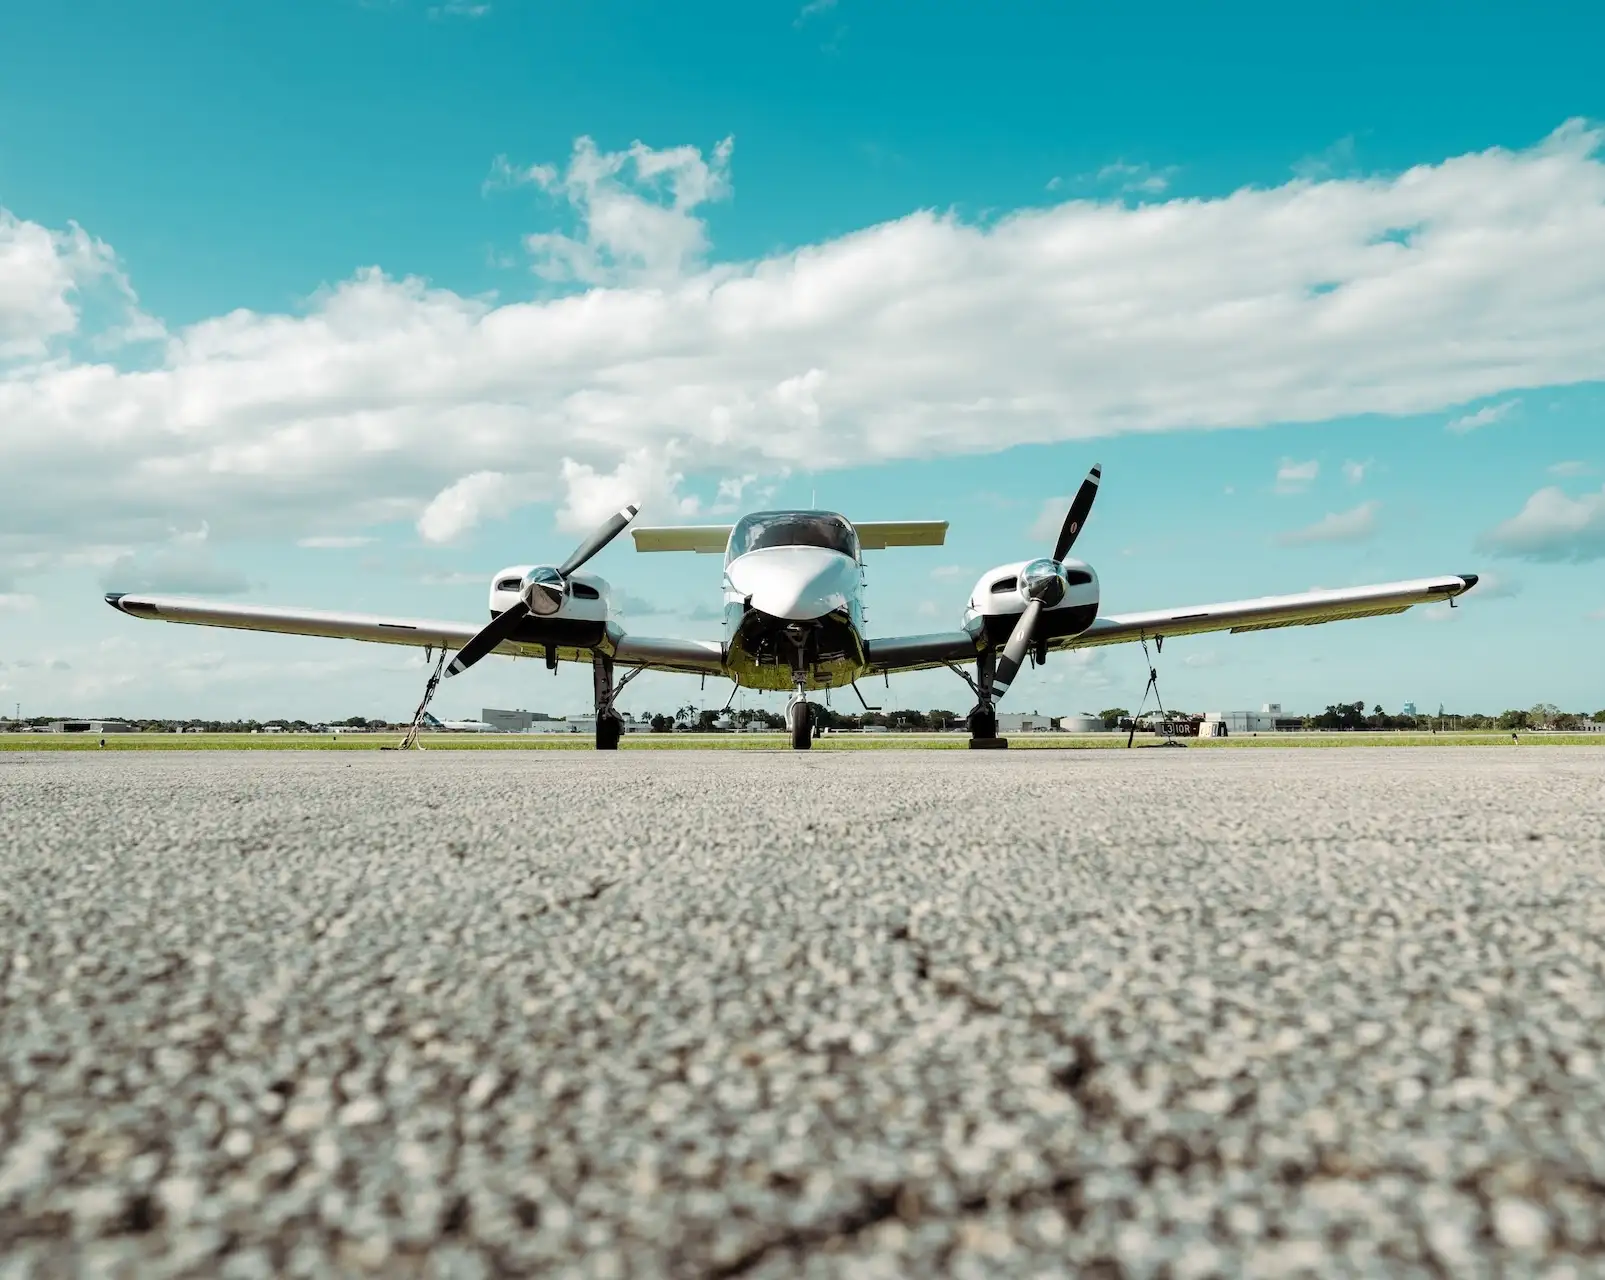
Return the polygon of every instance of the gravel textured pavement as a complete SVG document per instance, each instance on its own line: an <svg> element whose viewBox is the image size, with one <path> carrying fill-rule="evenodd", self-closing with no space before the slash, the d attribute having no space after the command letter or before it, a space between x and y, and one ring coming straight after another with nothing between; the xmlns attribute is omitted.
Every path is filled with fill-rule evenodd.
<svg viewBox="0 0 1605 1280"><path fill-rule="evenodd" d="M862 753L7 754L0 761L0 1275L581 1275L1605 1276L1605 750L1509 748L1403 750Z"/></svg>

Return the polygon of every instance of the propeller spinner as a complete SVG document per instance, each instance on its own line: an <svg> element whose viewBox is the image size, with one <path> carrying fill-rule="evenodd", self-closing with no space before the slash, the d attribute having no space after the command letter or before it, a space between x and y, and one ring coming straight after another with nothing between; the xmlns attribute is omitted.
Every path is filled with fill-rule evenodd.
<svg viewBox="0 0 1605 1280"><path fill-rule="evenodd" d="M471 667L514 633L524 618L532 614L541 617L552 616L560 610L568 589L568 578L612 541L636 517L639 507L628 505L612 516L585 540L555 569L544 566L532 569L521 584L519 600L494 618L465 644L446 669L446 676L455 676Z"/></svg>
<svg viewBox="0 0 1605 1280"><path fill-rule="evenodd" d="M1020 574L1020 587L1028 602L1011 633L996 667L993 683L996 698L1001 698L1018 674L1036 638L1035 634L1042 611L1055 606L1064 599L1068 584L1062 562L1073 546L1090 513L1101 482L1101 465L1094 465L1071 503L1051 557L1030 562Z"/></svg>

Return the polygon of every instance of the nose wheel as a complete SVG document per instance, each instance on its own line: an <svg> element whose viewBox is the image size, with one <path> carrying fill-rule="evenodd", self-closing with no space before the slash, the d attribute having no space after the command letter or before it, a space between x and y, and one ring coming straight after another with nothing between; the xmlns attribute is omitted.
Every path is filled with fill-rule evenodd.
<svg viewBox="0 0 1605 1280"><path fill-rule="evenodd" d="M789 716L791 736L791 745L794 750L810 750L813 738L811 712L810 704L800 697L793 701L789 709Z"/></svg>

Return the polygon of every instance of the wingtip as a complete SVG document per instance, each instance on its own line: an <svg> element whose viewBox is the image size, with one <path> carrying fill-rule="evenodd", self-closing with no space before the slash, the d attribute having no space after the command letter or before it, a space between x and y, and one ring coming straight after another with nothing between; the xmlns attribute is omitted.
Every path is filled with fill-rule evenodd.
<svg viewBox="0 0 1605 1280"><path fill-rule="evenodd" d="M1479 583L1479 575L1472 573L1467 573L1458 575L1464 583L1463 593L1472 589Z"/></svg>
<svg viewBox="0 0 1605 1280"><path fill-rule="evenodd" d="M106 603L110 606L121 611L121 601L127 593L115 592L110 592L105 594L104 598Z"/></svg>

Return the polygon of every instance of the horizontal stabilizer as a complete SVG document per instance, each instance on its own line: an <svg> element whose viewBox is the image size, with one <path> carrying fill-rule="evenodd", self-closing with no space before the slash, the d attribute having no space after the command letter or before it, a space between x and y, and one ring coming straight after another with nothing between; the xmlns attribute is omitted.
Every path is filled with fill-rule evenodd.
<svg viewBox="0 0 1605 1280"><path fill-rule="evenodd" d="M637 528L631 532L638 552L694 552L704 554L722 554L726 549L733 525L707 525L703 526L666 526ZM882 522L853 522L863 550L875 550L901 546L942 546L949 523L945 521L886 521Z"/></svg>
<svg viewBox="0 0 1605 1280"><path fill-rule="evenodd" d="M710 525L706 526L670 526L637 528L632 532L637 552L694 552L704 554L724 554L733 525Z"/></svg>
<svg viewBox="0 0 1605 1280"><path fill-rule="evenodd" d="M866 550L902 546L940 546L944 544L948 521L891 521L887 522L853 522L860 540L861 548Z"/></svg>

